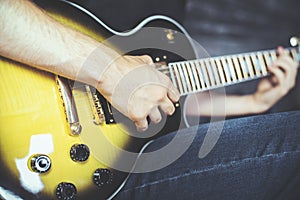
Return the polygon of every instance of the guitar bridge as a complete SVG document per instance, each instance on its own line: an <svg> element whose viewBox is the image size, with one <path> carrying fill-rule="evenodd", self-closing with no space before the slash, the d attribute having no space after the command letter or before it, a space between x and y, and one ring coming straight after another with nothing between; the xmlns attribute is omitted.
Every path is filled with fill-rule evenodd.
<svg viewBox="0 0 300 200"><path fill-rule="evenodd" d="M75 100L74 102L72 91L69 84L68 79L58 76L56 76L56 82L58 86L59 91L62 99L64 103L64 108L68 123L69 123L70 128L71 132L73 135L77 135L81 133L82 128L80 123L79 120L75 103Z"/></svg>

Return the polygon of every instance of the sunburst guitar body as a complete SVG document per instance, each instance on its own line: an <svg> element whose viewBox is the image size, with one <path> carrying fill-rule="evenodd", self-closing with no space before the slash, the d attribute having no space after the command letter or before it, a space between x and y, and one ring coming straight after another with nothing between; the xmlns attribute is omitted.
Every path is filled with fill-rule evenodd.
<svg viewBox="0 0 300 200"><path fill-rule="evenodd" d="M149 129L142 133L137 132L133 123L110 105L103 96L92 87L76 81L72 81L56 75L0 57L0 161L0 197L7 199L62 199L66 200L81 199L105 199L112 198L119 190L130 173L134 172L135 162L149 140L179 129L188 124L182 114L182 104L175 103L176 111L172 116L163 116L161 123L153 125L150 120ZM150 55L157 64L157 69L169 76L182 95L205 91L259 78L269 76L267 68L277 57L276 50L268 50L211 58L195 59L196 55L190 38L182 27L171 19L160 16L151 17L128 32L115 35L110 33L109 28L99 24L98 19L64 0L54 1L36 0L37 5L60 22L106 44L122 54L137 55ZM300 61L299 47L285 49L296 62ZM294 37L292 43L300 40Z"/></svg>
<svg viewBox="0 0 300 200"><path fill-rule="evenodd" d="M129 133L135 129L131 122L123 122L122 117L116 117L113 113L117 113L97 91L91 87L80 83L64 79L53 74L1 57L0 64L0 74L1 78L0 91L0 143L1 165L0 184L3 198L8 198L9 195L27 199L105 199L110 197L126 178L128 174L128 169L134 164L135 156L128 160L122 158L122 150L133 152L138 152L148 139L137 139ZM62 23L94 38L99 41L107 39L111 34L91 18L79 10L65 3L58 1L36 1L36 3L50 15ZM155 40L164 45L167 50L157 50L150 48L125 52L129 54L147 54L166 63L182 59L180 56L168 53L168 49L184 48L190 50L184 52L186 58L193 58L194 54L189 42L186 38L178 45L174 36L177 32L176 27L170 23L154 19L148 26L165 26L158 35L154 35L148 40ZM116 39L123 41L119 48L114 44L109 44L117 50L122 51L122 46L134 42L139 42L142 37L129 36ZM169 126L163 124L159 135L178 129L173 124L180 114L175 114ZM121 162L127 162L128 167L117 169Z"/></svg>

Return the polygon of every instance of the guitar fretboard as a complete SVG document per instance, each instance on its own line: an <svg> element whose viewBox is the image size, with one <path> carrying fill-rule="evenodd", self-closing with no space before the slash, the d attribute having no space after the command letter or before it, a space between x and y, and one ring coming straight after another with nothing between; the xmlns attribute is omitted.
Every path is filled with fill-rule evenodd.
<svg viewBox="0 0 300 200"><path fill-rule="evenodd" d="M213 89L230 85L255 79L266 76L269 74L267 69L277 57L276 50L267 50L263 51L240 54L201 59L188 61L176 62L168 64L168 69L163 70L171 79L173 83L179 90L182 95ZM288 48L290 49L285 49L293 59L299 62L300 60L299 49L295 48Z"/></svg>

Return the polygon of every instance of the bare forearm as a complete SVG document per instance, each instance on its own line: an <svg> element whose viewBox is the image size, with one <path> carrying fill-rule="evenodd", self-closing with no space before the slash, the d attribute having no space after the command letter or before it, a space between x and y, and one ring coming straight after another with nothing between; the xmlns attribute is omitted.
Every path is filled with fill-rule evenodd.
<svg viewBox="0 0 300 200"><path fill-rule="evenodd" d="M139 130L146 130L148 126L147 117L148 115L153 122L158 123L161 119L161 115L158 108L159 106L166 114L172 114L175 109L173 103L179 100L179 92L172 84L170 80L167 76L153 68L153 63L151 57L147 56L121 56L114 50L78 32L68 28L60 24L51 18L29 1L23 0L0 0L0 54L2 55L44 70L59 74L71 79L75 79L93 86L116 108L132 120ZM120 84L121 80L126 80L126 84Z"/></svg>
<svg viewBox="0 0 300 200"><path fill-rule="evenodd" d="M197 116L228 116L252 114L256 114L264 112L271 108L274 105L294 87L296 79L298 62L292 59L286 51L281 46L277 49L279 56L268 69L272 76L263 79L259 81L256 92L254 94L242 96L237 96L223 95L212 93L201 93L189 96L186 102L186 114Z"/></svg>
<svg viewBox="0 0 300 200"><path fill-rule="evenodd" d="M226 101L225 108L227 117L228 116L244 115L253 114L258 114L266 111L268 109L267 108L260 105L254 101L253 96L254 95L230 95L226 96Z"/></svg>
<svg viewBox="0 0 300 200"><path fill-rule="evenodd" d="M210 93L202 93L193 95L188 98L186 104L186 114L190 115L199 116L230 116L243 115L259 113L264 112L266 109L261 106L256 104L253 98L253 95L246 95L242 96L236 95L223 95L214 93Z"/></svg>
<svg viewBox="0 0 300 200"><path fill-rule="evenodd" d="M1 0L0 9L0 51L1 55L5 56L41 69L65 76L72 79L78 79L92 85L97 85L101 73L104 69L109 64L116 53L94 40L82 34L59 23L50 17L28 0ZM83 68L85 63L92 52L99 48L98 52L97 60L93 59L89 60L89 68Z"/></svg>

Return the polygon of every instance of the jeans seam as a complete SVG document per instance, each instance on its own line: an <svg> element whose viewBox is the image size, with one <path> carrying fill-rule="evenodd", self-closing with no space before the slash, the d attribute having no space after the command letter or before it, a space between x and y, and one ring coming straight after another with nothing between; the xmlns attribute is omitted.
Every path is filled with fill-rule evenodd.
<svg viewBox="0 0 300 200"><path fill-rule="evenodd" d="M124 190L121 192L126 192L138 189L145 188L149 186L165 182L169 181L173 181L179 179L179 178L183 178L188 176L195 175L205 172L214 171L212 170L223 168L221 167L226 167L231 165L235 165L236 163L247 162L251 160L254 160L264 158L276 157L288 154L300 153L300 150L295 150L297 151L290 151L273 154L268 154L261 156L244 158L239 160L234 160L226 163L222 163L214 165L209 166L204 169L198 170L194 170L188 173L181 174L177 176L166 178L162 180L150 182L151 183L146 183L136 187Z"/></svg>

